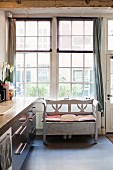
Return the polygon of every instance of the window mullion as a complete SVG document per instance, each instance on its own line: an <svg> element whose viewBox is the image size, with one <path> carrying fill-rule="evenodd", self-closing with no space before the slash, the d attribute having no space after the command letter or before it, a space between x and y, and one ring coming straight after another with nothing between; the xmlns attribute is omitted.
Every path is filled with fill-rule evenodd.
<svg viewBox="0 0 113 170"><path fill-rule="evenodd" d="M84 89L85 85L84 82L85 70L85 54L83 52L83 95L84 93Z"/></svg>
<svg viewBox="0 0 113 170"><path fill-rule="evenodd" d="M50 70L51 75L51 79L50 77L51 81L50 88L51 89L50 94L51 98L57 98L58 82L57 84L58 80L58 67L57 69L58 65L58 58L56 50L57 46L57 39L56 41L57 37L57 21L55 16L52 21L52 46L51 61L50 60L51 64Z"/></svg>

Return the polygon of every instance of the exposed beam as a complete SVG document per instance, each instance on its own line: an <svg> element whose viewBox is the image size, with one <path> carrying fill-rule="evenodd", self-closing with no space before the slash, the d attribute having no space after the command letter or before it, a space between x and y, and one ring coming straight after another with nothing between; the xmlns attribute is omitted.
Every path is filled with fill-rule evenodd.
<svg viewBox="0 0 113 170"><path fill-rule="evenodd" d="M49 7L113 7L113 0L97 0L99 1L95 0L0 0L0 8L32 8Z"/></svg>

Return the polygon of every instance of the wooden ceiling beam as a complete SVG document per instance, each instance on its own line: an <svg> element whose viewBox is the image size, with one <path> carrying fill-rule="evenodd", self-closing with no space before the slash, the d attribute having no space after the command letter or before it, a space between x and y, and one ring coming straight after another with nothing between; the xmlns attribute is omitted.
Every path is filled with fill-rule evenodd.
<svg viewBox="0 0 113 170"><path fill-rule="evenodd" d="M0 0L0 8L35 8L52 7L113 7L113 0L97 0L99 1L95 0Z"/></svg>

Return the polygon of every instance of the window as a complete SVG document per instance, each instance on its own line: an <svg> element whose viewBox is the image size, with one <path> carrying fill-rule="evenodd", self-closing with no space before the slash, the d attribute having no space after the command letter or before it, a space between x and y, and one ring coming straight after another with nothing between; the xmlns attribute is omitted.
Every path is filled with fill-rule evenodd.
<svg viewBox="0 0 113 170"><path fill-rule="evenodd" d="M50 95L50 66L51 46L51 20L49 19L44 19L42 20L17 20L16 23L16 90L16 95L19 96L30 96L49 97Z"/></svg>
<svg viewBox="0 0 113 170"><path fill-rule="evenodd" d="M16 90L16 96L35 96L49 98L53 98L76 97L94 97L94 89L93 52L93 19L81 18L67 18L69 17L61 18L54 18L52 19L37 19L27 20L17 19L16 24Z"/></svg>
<svg viewBox="0 0 113 170"><path fill-rule="evenodd" d="M94 95L94 86L93 65L93 20L79 20L75 18L58 18L58 50L57 48L59 59L59 92L58 97L69 97L67 96L76 97L93 97Z"/></svg>

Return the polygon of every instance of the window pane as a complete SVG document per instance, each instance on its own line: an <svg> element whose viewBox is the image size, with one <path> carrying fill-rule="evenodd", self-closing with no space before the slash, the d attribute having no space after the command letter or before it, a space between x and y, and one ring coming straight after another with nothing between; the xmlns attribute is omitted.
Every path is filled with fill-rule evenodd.
<svg viewBox="0 0 113 170"><path fill-rule="evenodd" d="M71 60L70 60L71 58L71 54L61 53L59 55L59 67L70 67Z"/></svg>
<svg viewBox="0 0 113 170"><path fill-rule="evenodd" d="M93 74L91 69L85 69L84 72L84 82L92 82L93 80Z"/></svg>
<svg viewBox="0 0 113 170"><path fill-rule="evenodd" d="M110 81L111 86L109 87L113 88L113 74L110 74L111 83Z"/></svg>
<svg viewBox="0 0 113 170"><path fill-rule="evenodd" d="M16 68L19 67L24 67L24 54L22 53L16 53Z"/></svg>
<svg viewBox="0 0 113 170"><path fill-rule="evenodd" d="M83 35L83 21L73 21L72 24L72 35Z"/></svg>
<svg viewBox="0 0 113 170"><path fill-rule="evenodd" d="M35 68L31 68L29 69L25 69L25 81L28 82L36 82L37 80L37 73Z"/></svg>
<svg viewBox="0 0 113 170"><path fill-rule="evenodd" d="M83 82L83 70L78 70L80 69L76 70L78 69L72 69L72 81L75 82Z"/></svg>
<svg viewBox="0 0 113 170"><path fill-rule="evenodd" d="M113 42L112 44L113 40L113 36L108 36L108 50L113 50Z"/></svg>
<svg viewBox="0 0 113 170"><path fill-rule="evenodd" d="M50 67L50 53L38 53L38 67Z"/></svg>
<svg viewBox="0 0 113 170"><path fill-rule="evenodd" d="M22 37L16 37L16 50L24 50L24 38Z"/></svg>
<svg viewBox="0 0 113 170"><path fill-rule="evenodd" d="M75 50L83 50L83 36L72 36L72 49ZM66 41L66 40L65 39L65 41Z"/></svg>
<svg viewBox="0 0 113 170"><path fill-rule="evenodd" d="M71 37L69 36L60 36L59 39L59 49L62 50L71 50Z"/></svg>
<svg viewBox="0 0 113 170"><path fill-rule="evenodd" d="M17 68L16 71L16 82L20 82L20 83L24 82L24 69L22 68Z"/></svg>
<svg viewBox="0 0 113 170"><path fill-rule="evenodd" d="M69 97L70 95L70 84L65 84L59 83L59 97Z"/></svg>
<svg viewBox="0 0 113 170"><path fill-rule="evenodd" d="M90 84L90 97L94 97L95 91L95 86L94 85L96 84Z"/></svg>
<svg viewBox="0 0 113 170"><path fill-rule="evenodd" d="M26 24L26 36L37 36L37 21L27 21Z"/></svg>
<svg viewBox="0 0 113 170"><path fill-rule="evenodd" d="M47 97L47 99L50 95L50 84L39 84L38 87L38 97Z"/></svg>
<svg viewBox="0 0 113 170"><path fill-rule="evenodd" d="M81 84L73 84L72 87L72 97L82 97L83 95L83 85Z"/></svg>
<svg viewBox="0 0 113 170"><path fill-rule="evenodd" d="M110 63L110 73L113 73L113 60L111 58Z"/></svg>
<svg viewBox="0 0 113 170"><path fill-rule="evenodd" d="M49 50L50 48L50 37L38 37L38 50Z"/></svg>
<svg viewBox="0 0 113 170"><path fill-rule="evenodd" d="M29 97L33 97L38 96L38 89L36 84L26 84L25 89L25 96Z"/></svg>
<svg viewBox="0 0 113 170"><path fill-rule="evenodd" d="M83 54L81 53L74 53L76 54L72 54L72 67L83 67Z"/></svg>
<svg viewBox="0 0 113 170"><path fill-rule="evenodd" d="M113 60L111 58L110 63L110 89L113 89ZM113 94L112 92L111 94Z"/></svg>
<svg viewBox="0 0 113 170"><path fill-rule="evenodd" d="M91 50L92 52L93 48L93 37L91 36L85 36L84 39L85 40L84 45L84 50L88 50L87 51Z"/></svg>
<svg viewBox="0 0 113 170"><path fill-rule="evenodd" d="M20 83L16 83L16 96L24 96L24 88L23 84Z"/></svg>
<svg viewBox="0 0 113 170"><path fill-rule="evenodd" d="M84 84L84 94L82 94L86 97L94 97L94 84Z"/></svg>
<svg viewBox="0 0 113 170"><path fill-rule="evenodd" d="M108 20L108 35L112 35L113 37L113 20Z"/></svg>
<svg viewBox="0 0 113 170"><path fill-rule="evenodd" d="M70 82L70 69L66 68L60 68L59 71L59 81L62 82Z"/></svg>
<svg viewBox="0 0 113 170"><path fill-rule="evenodd" d="M50 69L48 68L38 68L38 82L50 82Z"/></svg>
<svg viewBox="0 0 113 170"><path fill-rule="evenodd" d="M37 37L26 37L26 45L25 49L28 50L37 50Z"/></svg>
<svg viewBox="0 0 113 170"><path fill-rule="evenodd" d="M16 24L16 36L24 36L24 31L25 33L24 28L25 30L24 26L25 28L25 23L22 21L17 21Z"/></svg>
<svg viewBox="0 0 113 170"><path fill-rule="evenodd" d="M86 54L85 55L85 67L93 67L93 54L88 53Z"/></svg>
<svg viewBox="0 0 113 170"><path fill-rule="evenodd" d="M36 53L26 53L25 56L25 67L36 67L37 65L37 57Z"/></svg>
<svg viewBox="0 0 113 170"><path fill-rule="evenodd" d="M59 35L71 35L71 21L60 21L59 24Z"/></svg>
<svg viewBox="0 0 113 170"><path fill-rule="evenodd" d="M39 21L38 24L38 35L41 36L50 36L50 21Z"/></svg>
<svg viewBox="0 0 113 170"><path fill-rule="evenodd" d="M93 35L93 21L86 21L84 22L85 26L85 35Z"/></svg>

